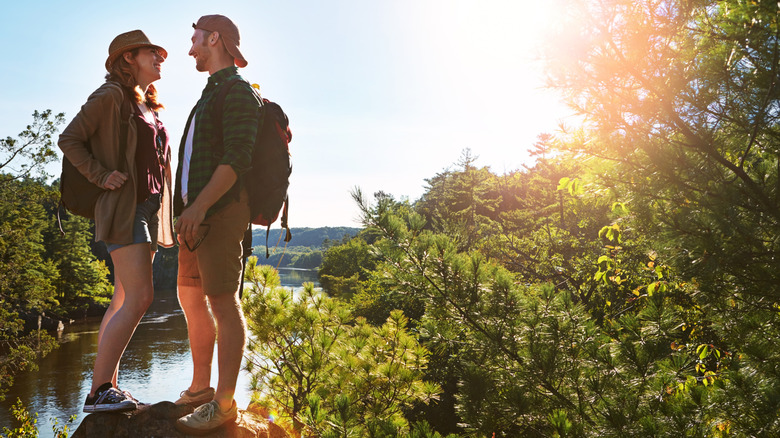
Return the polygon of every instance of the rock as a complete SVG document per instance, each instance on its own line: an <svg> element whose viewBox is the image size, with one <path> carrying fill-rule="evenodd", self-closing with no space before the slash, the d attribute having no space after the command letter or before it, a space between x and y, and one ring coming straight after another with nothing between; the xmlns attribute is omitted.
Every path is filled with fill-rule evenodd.
<svg viewBox="0 0 780 438"><path fill-rule="evenodd" d="M165 401L151 405L145 405L134 411L119 413L95 413L87 415L72 435L72 438L101 438L106 437L125 438L140 438L183 437L188 436L175 430L175 423L177 419L193 411L189 406L178 406L171 402ZM239 409L237 422L227 425L210 434L203 436L215 438L285 438L290 437L283 429L255 413Z"/></svg>

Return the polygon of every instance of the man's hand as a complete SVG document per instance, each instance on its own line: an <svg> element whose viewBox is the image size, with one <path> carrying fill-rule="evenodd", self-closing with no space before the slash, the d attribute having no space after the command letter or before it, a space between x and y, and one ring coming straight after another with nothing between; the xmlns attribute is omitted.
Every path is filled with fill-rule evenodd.
<svg viewBox="0 0 780 438"><path fill-rule="evenodd" d="M196 242L199 236L200 226L203 221L208 210L220 197L230 189L237 179L237 175L229 165L218 165L208 184L204 188L192 204L185 208L175 225L174 229L178 235L179 243L186 243L181 239L185 239L190 242Z"/></svg>
<svg viewBox="0 0 780 438"><path fill-rule="evenodd" d="M174 227L178 239L180 244L185 244L185 240L191 243L191 247L197 240L200 226L204 219L207 209L199 206L197 202L196 202L182 212Z"/></svg>

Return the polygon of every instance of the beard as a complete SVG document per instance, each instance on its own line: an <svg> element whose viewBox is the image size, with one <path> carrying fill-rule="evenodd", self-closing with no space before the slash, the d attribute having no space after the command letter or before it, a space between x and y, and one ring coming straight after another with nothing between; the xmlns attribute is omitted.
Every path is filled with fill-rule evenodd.
<svg viewBox="0 0 780 438"><path fill-rule="evenodd" d="M206 66L206 60L203 59L199 57L197 58L196 59L196 66L195 66L197 71L202 72L208 71L208 70Z"/></svg>
<svg viewBox="0 0 780 438"><path fill-rule="evenodd" d="M205 39L200 46L200 50L196 58L196 70L200 72L204 72L208 71L207 64L209 57L209 49Z"/></svg>

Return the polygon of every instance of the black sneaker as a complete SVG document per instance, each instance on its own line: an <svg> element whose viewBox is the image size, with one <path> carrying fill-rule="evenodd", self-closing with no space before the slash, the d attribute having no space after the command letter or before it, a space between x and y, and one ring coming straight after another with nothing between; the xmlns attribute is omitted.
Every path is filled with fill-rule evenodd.
<svg viewBox="0 0 780 438"><path fill-rule="evenodd" d="M87 396L83 409L84 413L105 412L111 412L133 410L137 408L137 403L122 392L113 387L111 383L107 382L100 386L92 397Z"/></svg>
<svg viewBox="0 0 780 438"><path fill-rule="evenodd" d="M143 402L142 402L137 399L128 391L117 388L123 394L129 399L135 402L138 408L140 408L143 406L148 406L151 404Z"/></svg>

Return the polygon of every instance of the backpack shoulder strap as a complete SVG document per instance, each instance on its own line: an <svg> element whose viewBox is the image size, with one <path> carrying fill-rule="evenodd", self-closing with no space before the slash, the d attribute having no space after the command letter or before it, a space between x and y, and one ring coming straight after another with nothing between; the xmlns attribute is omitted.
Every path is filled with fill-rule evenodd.
<svg viewBox="0 0 780 438"><path fill-rule="evenodd" d="M234 78L221 86L219 90L214 104L216 128L218 142L217 142L220 148L222 147L223 125L224 102L228 93L236 83L242 80L238 78Z"/></svg>

